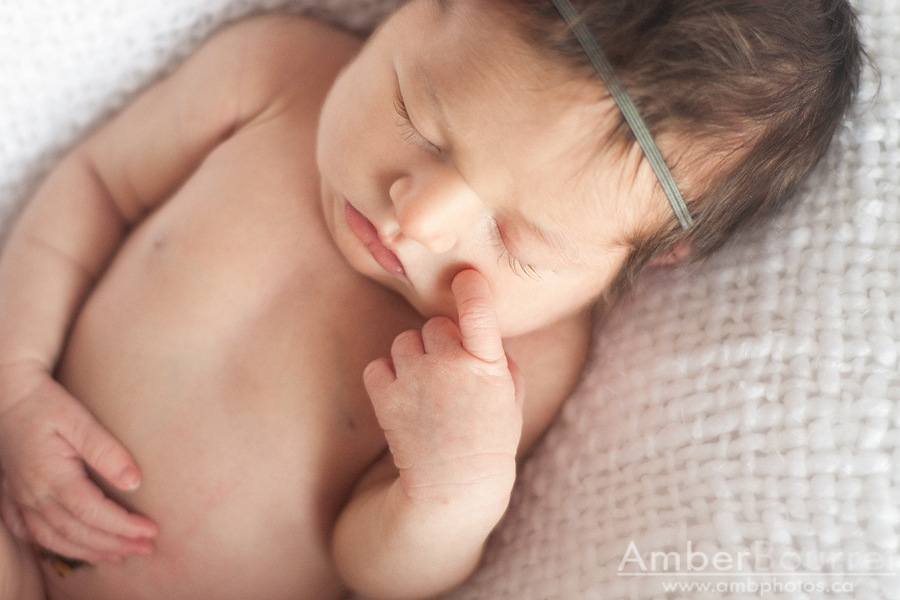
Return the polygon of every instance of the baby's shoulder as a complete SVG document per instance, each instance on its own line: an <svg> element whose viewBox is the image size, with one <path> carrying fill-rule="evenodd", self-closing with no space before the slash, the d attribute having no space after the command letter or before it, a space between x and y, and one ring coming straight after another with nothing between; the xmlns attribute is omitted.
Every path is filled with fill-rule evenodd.
<svg viewBox="0 0 900 600"><path fill-rule="evenodd" d="M238 82L237 90L241 96L276 95L299 86L330 85L336 74L358 51L363 41L349 33L315 20L285 13L268 13L247 18L228 25L214 35L199 52L207 54L207 60L217 63L223 73L230 73Z"/></svg>
<svg viewBox="0 0 900 600"><path fill-rule="evenodd" d="M215 35L223 49L229 48L241 55L245 60L260 61L261 66L288 67L295 63L310 64L332 55L339 60L346 60L358 51L362 43L361 39L347 32L316 20L286 13L267 13L243 19L226 26Z"/></svg>

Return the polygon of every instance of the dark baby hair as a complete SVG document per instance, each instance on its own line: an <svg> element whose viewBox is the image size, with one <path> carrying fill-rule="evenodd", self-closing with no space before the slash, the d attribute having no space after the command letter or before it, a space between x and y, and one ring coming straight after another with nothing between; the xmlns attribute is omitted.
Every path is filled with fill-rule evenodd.
<svg viewBox="0 0 900 600"><path fill-rule="evenodd" d="M675 139L680 156L666 156L696 223L684 231L675 219L632 234L630 255L609 292L609 301L621 295L649 262L682 240L689 242L694 260L710 255L738 231L758 224L777 211L795 192L825 152L837 128L854 100L865 56L857 31L857 18L847 0L571 0L581 20L591 31L656 139ZM552 58L561 59L586 77L597 77L590 61L551 0L493 0L510 11L525 40ZM613 137L627 146L637 142L622 118ZM445 9L454 2L443 0Z"/></svg>
<svg viewBox="0 0 900 600"><path fill-rule="evenodd" d="M693 258L708 256L742 228L753 226L778 210L794 193L826 151L836 129L850 107L859 84L864 55L857 31L857 17L846 0L573 0L581 19L592 31L655 136L668 135L698 147L684 163L702 163L704 152L723 167L710 171L706 181L682 190L696 221L691 229L683 231L673 219L661 229L636 233L629 258L610 294L620 295L649 261L681 239L690 240ZM513 0L508 3L522 15L526 38L588 73L593 67L549 0ZM680 157L674 157L673 171L679 179ZM623 119L618 129L633 143Z"/></svg>

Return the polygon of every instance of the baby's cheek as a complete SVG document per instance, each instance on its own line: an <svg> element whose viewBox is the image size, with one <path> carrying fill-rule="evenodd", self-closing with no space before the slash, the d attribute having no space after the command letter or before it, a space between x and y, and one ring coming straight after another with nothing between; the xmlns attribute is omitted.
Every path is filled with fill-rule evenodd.
<svg viewBox="0 0 900 600"><path fill-rule="evenodd" d="M563 317L573 314L577 309L570 304L572 296L567 294L560 297L543 297L534 291L523 290L507 293L501 293L495 300L495 306L502 338L508 338L534 332L554 323Z"/></svg>
<svg viewBox="0 0 900 600"><path fill-rule="evenodd" d="M515 296L502 292L494 297L495 306L501 337L505 338L514 336L526 332L531 329L527 324L533 319L523 319L523 308L522 304L527 301L527 292L523 292L520 301L516 301Z"/></svg>

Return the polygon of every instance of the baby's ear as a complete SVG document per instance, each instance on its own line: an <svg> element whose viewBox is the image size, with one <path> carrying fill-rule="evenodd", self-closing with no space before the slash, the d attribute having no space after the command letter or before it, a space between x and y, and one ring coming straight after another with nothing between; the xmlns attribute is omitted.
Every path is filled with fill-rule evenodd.
<svg viewBox="0 0 900 600"><path fill-rule="evenodd" d="M651 261L650 266L673 266L679 264L689 257L693 251L692 243L687 240L680 240L674 244L669 248Z"/></svg>

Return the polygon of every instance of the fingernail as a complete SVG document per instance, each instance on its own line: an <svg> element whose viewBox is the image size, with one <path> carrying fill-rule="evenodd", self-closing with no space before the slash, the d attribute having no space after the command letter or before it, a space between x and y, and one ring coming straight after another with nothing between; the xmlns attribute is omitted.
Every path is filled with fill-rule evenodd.
<svg viewBox="0 0 900 600"><path fill-rule="evenodd" d="M134 467L129 465L122 470L119 476L120 483L123 484L125 490L130 491L136 490L140 484L140 476L138 471Z"/></svg>

